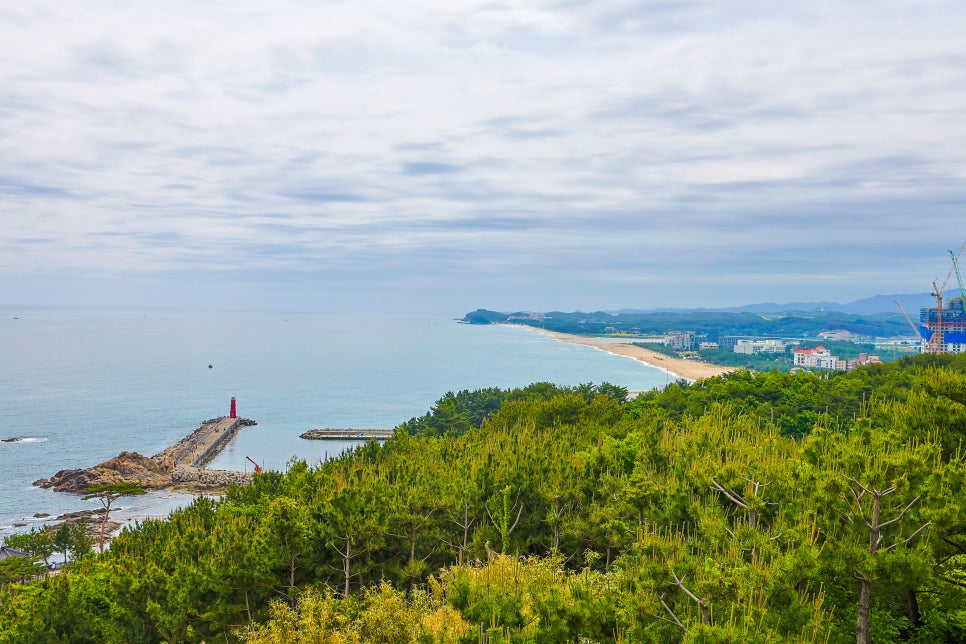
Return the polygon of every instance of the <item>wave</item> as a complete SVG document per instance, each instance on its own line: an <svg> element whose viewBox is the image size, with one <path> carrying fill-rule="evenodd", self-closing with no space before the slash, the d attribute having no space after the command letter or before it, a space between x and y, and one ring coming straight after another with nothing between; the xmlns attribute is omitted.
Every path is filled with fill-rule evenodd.
<svg viewBox="0 0 966 644"><path fill-rule="evenodd" d="M32 443L47 442L49 439L46 437L33 437L27 436L25 437L16 437L6 438L0 439L0 442L5 443Z"/></svg>

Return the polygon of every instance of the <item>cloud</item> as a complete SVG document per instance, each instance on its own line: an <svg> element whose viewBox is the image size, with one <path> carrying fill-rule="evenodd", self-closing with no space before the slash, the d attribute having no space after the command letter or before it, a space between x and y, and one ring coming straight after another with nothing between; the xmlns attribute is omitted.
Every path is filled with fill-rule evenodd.
<svg viewBox="0 0 966 644"><path fill-rule="evenodd" d="M6 177L0 176L0 194L28 198L67 198L73 196L67 191L57 187L35 184L19 180L11 177Z"/></svg>
<svg viewBox="0 0 966 644"><path fill-rule="evenodd" d="M434 162L406 162L402 164L402 172L407 175L417 176L424 175L438 175L455 173L460 171L459 167L453 164Z"/></svg>
<svg viewBox="0 0 966 644"><path fill-rule="evenodd" d="M896 1L842 5L803 2L726 4L627 0L518 2L311 3L295 0L274 5L104 4L96 10L43 0L0 10L0 32L7 54L0 61L4 100L0 108L0 218L0 278L16 284L58 271L96 280L195 273L249 280L260 271L282 291L303 275L332 275L358 286L342 294L380 290L384 273L436 298L504 297L519 308L620 308L645 291L663 305L711 304L715 298L803 299L807 291L842 300L883 292L917 290L961 239L966 175L966 64L964 8L944 0L913 6Z"/></svg>
<svg viewBox="0 0 966 644"><path fill-rule="evenodd" d="M365 197L359 195L330 192L308 189L296 190L283 191L279 193L282 196L304 201L325 203L332 202L361 202L366 200Z"/></svg>

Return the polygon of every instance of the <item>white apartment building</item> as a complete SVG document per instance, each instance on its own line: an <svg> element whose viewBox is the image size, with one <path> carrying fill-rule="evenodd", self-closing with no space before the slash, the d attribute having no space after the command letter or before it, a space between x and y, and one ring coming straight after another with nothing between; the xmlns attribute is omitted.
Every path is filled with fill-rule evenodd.
<svg viewBox="0 0 966 644"><path fill-rule="evenodd" d="M744 354L771 353L784 353L786 349L785 343L780 340L738 340L734 347L734 352Z"/></svg>
<svg viewBox="0 0 966 644"><path fill-rule="evenodd" d="M820 345L814 348L797 348L792 350L793 356L793 362L795 366L834 370L845 369L846 364L836 356L832 355L829 350Z"/></svg>

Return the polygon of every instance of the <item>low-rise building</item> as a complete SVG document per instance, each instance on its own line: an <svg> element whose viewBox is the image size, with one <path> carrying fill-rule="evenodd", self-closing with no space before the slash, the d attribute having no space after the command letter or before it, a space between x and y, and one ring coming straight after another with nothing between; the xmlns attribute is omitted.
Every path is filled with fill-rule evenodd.
<svg viewBox="0 0 966 644"><path fill-rule="evenodd" d="M852 370L858 367L873 364L881 364L881 358L876 354L872 354L860 353L858 358L848 360L848 370Z"/></svg>
<svg viewBox="0 0 966 644"><path fill-rule="evenodd" d="M693 350L694 346L695 332L688 332L670 331L665 335L664 344L680 351L688 351Z"/></svg>
<svg viewBox="0 0 966 644"><path fill-rule="evenodd" d="M744 354L771 353L784 353L786 349L786 344L780 340L738 340L734 346L734 352Z"/></svg>
<svg viewBox="0 0 966 644"><path fill-rule="evenodd" d="M830 351L820 345L813 348L797 348L792 350L794 365L800 367L814 368L834 370L842 369L846 369L846 363L836 356L832 355Z"/></svg>
<svg viewBox="0 0 966 644"><path fill-rule="evenodd" d="M21 551L11 548L4 546L0 547L0 560L11 558L28 558L27 554Z"/></svg>

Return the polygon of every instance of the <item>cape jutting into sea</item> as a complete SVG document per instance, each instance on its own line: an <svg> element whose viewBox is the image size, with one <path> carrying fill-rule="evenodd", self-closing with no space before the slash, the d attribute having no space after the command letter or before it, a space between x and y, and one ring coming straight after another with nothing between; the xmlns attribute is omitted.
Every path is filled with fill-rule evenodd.
<svg viewBox="0 0 966 644"><path fill-rule="evenodd" d="M284 469L293 455L313 463L342 452L349 444L299 439L299 434L311 428L391 428L426 411L446 392L494 386L508 388L543 381L566 385L606 381L639 391L666 384L666 372L592 348L563 343L529 329L510 326L469 326L444 318L359 315L7 309L0 311L0 437L0 444L0 470L4 499L0 507L0 535L42 524L34 513L57 514L98 507L97 501L82 501L79 496L35 488L31 483L67 468L89 467L128 449L152 456L211 417L227 415L231 396L237 397L239 415L256 420L259 425L245 428L209 468L251 470L248 455L268 469ZM122 500L119 518L162 516L193 498L169 492L155 492L143 497Z"/></svg>

